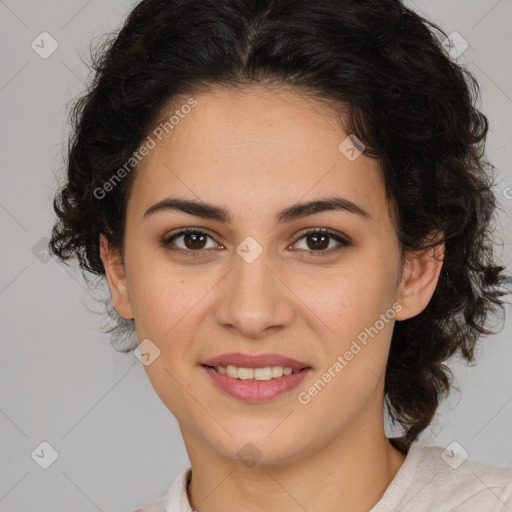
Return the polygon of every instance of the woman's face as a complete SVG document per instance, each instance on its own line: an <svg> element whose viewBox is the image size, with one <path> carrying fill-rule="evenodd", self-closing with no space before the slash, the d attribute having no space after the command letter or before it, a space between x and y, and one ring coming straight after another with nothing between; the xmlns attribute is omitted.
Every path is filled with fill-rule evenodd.
<svg viewBox="0 0 512 512"><path fill-rule="evenodd" d="M178 421L186 443L204 446L229 459L238 460L247 455L275 463L300 457L340 435L381 431L385 368L394 321L418 314L427 304L435 285L435 278L423 292L411 292L413 283L400 278L400 254L396 235L392 227L377 161L359 154L326 106L285 89L279 92L255 88L236 94L217 89L195 96L196 106L180 110L179 121L140 162L127 207L124 253L125 267L109 267L107 274L115 308L124 318L134 318L139 342L148 364L144 366L153 388ZM280 382L301 382L279 395L275 381L238 380L229 394L214 382L231 378L202 366L206 361L228 352L247 355L274 354L295 359L310 368L298 377L280 377ZM171 207L150 208L168 198L207 203L225 211L231 220L203 217L200 208L187 213ZM315 208L291 210L287 215L278 214L294 205L337 198L354 208ZM193 228L199 233L178 235L166 246L162 241L185 228ZM322 229L331 232L305 235L305 231ZM102 255L106 263L108 248L103 244ZM269 366L265 360L255 367Z"/></svg>

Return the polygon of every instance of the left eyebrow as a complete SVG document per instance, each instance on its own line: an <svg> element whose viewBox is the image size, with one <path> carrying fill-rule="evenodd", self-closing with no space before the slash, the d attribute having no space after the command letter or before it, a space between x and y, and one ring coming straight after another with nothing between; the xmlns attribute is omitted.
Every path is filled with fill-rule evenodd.
<svg viewBox="0 0 512 512"><path fill-rule="evenodd" d="M344 198L338 197L331 197L296 204L281 210L277 214L275 218L275 223L280 224L303 218L315 214L328 211L341 211L351 213L362 217L367 220L371 219L370 214L357 204ZM171 211L181 211L188 214L228 224L233 220L229 211L221 207L199 200L199 201L170 197L162 200L148 208L143 216L145 218L158 212Z"/></svg>

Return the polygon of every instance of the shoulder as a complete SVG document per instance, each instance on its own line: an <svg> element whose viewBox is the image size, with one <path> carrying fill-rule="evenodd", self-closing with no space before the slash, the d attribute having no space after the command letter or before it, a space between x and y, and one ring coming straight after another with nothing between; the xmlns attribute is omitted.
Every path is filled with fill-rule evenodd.
<svg viewBox="0 0 512 512"><path fill-rule="evenodd" d="M133 512L165 512L165 510L163 504L163 497L161 497L148 502Z"/></svg>
<svg viewBox="0 0 512 512"><path fill-rule="evenodd" d="M133 512L189 512L190 508L187 497L186 488L187 479L191 470L190 466L181 470L167 491L164 495L149 502L148 502Z"/></svg>
<svg viewBox="0 0 512 512"><path fill-rule="evenodd" d="M464 512L471 510L483 510L495 512L503 512L512 510L512 468L501 468L468 459L466 452L462 456L462 450L445 449L439 446L418 444L414 442L412 446L414 451L416 464L415 475L404 501L421 504L421 506L443 511Z"/></svg>

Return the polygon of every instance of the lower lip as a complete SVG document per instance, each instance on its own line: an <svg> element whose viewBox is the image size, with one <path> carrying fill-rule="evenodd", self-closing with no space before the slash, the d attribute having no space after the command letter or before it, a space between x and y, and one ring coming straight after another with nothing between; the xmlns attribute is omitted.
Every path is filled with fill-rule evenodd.
<svg viewBox="0 0 512 512"><path fill-rule="evenodd" d="M205 366L202 366L217 387L231 396L244 401L251 402L262 402L271 400L285 393L298 386L312 370L311 368L304 369L297 373L293 373L289 375L264 381L236 379L220 373L213 368Z"/></svg>

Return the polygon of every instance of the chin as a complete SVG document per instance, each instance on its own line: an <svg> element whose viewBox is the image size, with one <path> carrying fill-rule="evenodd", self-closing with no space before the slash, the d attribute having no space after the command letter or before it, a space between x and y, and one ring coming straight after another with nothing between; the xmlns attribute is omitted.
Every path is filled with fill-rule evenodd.
<svg viewBox="0 0 512 512"><path fill-rule="evenodd" d="M234 432L232 438L228 436L227 443L221 446L217 445L215 448L219 455L233 462L240 463L248 467L256 465L265 465L274 466L288 463L298 459L304 455L305 449L297 445L297 439L289 435L283 430L279 436L276 432L268 436L271 429L262 436L258 431L258 435L251 436L246 430L243 435L237 437Z"/></svg>

